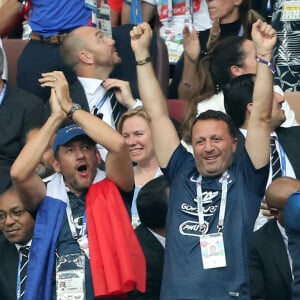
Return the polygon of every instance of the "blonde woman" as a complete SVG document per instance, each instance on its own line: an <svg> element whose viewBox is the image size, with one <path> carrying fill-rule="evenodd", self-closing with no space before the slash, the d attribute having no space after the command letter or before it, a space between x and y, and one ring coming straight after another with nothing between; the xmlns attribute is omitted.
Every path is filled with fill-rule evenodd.
<svg viewBox="0 0 300 300"><path fill-rule="evenodd" d="M144 109L142 107L130 110L122 115L118 124L118 130L124 137L129 148L131 158L134 164L134 172L135 188L131 211L133 227L139 226L140 222L136 206L136 198L141 188L149 181L161 175L162 175L158 162L156 158L153 146L151 132L149 125L149 119Z"/></svg>

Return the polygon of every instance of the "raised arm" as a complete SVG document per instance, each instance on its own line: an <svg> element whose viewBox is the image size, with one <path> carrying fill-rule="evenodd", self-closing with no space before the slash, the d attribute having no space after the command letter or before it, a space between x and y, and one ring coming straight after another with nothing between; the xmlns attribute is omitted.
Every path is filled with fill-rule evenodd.
<svg viewBox="0 0 300 300"><path fill-rule="evenodd" d="M123 137L115 130L97 117L83 110L76 110L73 114L72 118L74 122L81 126L81 127L88 135L91 139L100 144L108 150L108 154L106 158L105 165L106 174L108 178L115 182L118 187L124 191L132 191L134 184L134 179L132 163L129 154L128 147ZM67 114L71 109L73 102L69 94L68 84L62 72L56 71L43 74L43 79L40 80L43 86L51 87L55 90L58 101L61 106L63 111ZM53 82L53 78L57 79Z"/></svg>
<svg viewBox="0 0 300 300"><path fill-rule="evenodd" d="M0 37L5 37L9 32L13 30L13 29L17 24L19 20L19 10L21 9L22 5L18 0L7 0L7 1L4 5L0 7L0 17L1 15L0 22Z"/></svg>
<svg viewBox="0 0 300 300"><path fill-rule="evenodd" d="M144 61L146 59L150 57L149 49L152 33L150 26L146 23L143 23L134 27L130 33L131 37L131 46L134 52L136 61L138 62L137 68L138 84L139 90L145 109L151 120L150 124L153 138L154 146L157 158L161 167L166 167L172 154L180 142L178 135L169 117L166 101L156 77L153 68L152 63Z"/></svg>
<svg viewBox="0 0 300 300"><path fill-rule="evenodd" d="M187 100L190 98L196 85L199 81L197 77L197 70L201 47L200 48L200 43L197 32L194 29L191 33L187 25L183 28L184 42L184 65L183 69L182 78L179 84L178 88L178 92L179 98Z"/></svg>
<svg viewBox="0 0 300 300"><path fill-rule="evenodd" d="M36 211L36 210L46 194L46 188L44 183L40 177L34 172L48 146L53 135L60 126L65 117L65 115L58 102L53 89L51 89L50 106L51 104L51 115L36 135L27 143L25 145L17 158L11 168L11 177L18 195L26 208L30 211Z"/></svg>
<svg viewBox="0 0 300 300"><path fill-rule="evenodd" d="M254 88L253 97L253 102L247 130L247 135L245 145L248 153L253 163L256 168L261 168L269 162L270 149L271 115L273 100L273 75L269 66L266 64L259 62L257 64L257 71ZM276 31L271 26L259 20L252 25L252 38L256 48L257 56L265 61L270 61L271 59L273 48L276 42Z"/></svg>

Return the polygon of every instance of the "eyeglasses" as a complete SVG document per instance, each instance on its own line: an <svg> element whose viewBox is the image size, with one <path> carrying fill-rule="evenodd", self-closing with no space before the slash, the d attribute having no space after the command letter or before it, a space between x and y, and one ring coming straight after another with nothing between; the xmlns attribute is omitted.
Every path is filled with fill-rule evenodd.
<svg viewBox="0 0 300 300"><path fill-rule="evenodd" d="M8 212L2 211L0 211L0 224L3 224L6 220L8 214L12 219L16 220L20 218L25 212L25 209L14 209L16 210L12 210Z"/></svg>

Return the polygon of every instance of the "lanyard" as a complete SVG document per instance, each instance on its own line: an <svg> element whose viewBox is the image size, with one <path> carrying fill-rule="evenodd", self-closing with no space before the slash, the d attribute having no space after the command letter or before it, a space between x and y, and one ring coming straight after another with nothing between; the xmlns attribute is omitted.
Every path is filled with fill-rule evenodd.
<svg viewBox="0 0 300 300"><path fill-rule="evenodd" d="M5 82L2 89L2 90L0 94L0 107L2 105L4 98L7 86Z"/></svg>
<svg viewBox="0 0 300 300"><path fill-rule="evenodd" d="M112 90L110 93L109 90L105 90L105 92L102 98L96 105L96 107L98 110L99 111L102 107L107 99L111 100L110 99L112 98L113 94Z"/></svg>
<svg viewBox="0 0 300 300"><path fill-rule="evenodd" d="M21 285L20 278L21 266L22 254L20 254L19 255L18 271L17 276L17 300L19 300L21 295ZM20 255L21 255L21 259L20 260Z"/></svg>
<svg viewBox="0 0 300 300"><path fill-rule="evenodd" d="M72 214L71 208L69 203L69 199L68 198L67 204L66 211L68 222L73 239L77 240L78 239L78 235L76 229L74 221ZM84 213L83 220L83 231L82 236L83 236L87 234L86 225L86 213Z"/></svg>
<svg viewBox="0 0 300 300"><path fill-rule="evenodd" d="M194 24L193 15L193 0L186 0L185 3L185 18L184 22L187 24Z"/></svg>
<svg viewBox="0 0 300 300"><path fill-rule="evenodd" d="M219 217L218 224L217 229L218 227L218 232L222 232L224 225L225 212L226 208L227 195L228 189L227 191L228 181L229 176L226 170L222 175L220 181L222 185L222 189L220 207ZM196 196L198 212L199 228L201 228L204 223L204 209L203 205L202 188L201 183L202 185L202 177L200 174L196 182L196 184L197 198Z"/></svg>

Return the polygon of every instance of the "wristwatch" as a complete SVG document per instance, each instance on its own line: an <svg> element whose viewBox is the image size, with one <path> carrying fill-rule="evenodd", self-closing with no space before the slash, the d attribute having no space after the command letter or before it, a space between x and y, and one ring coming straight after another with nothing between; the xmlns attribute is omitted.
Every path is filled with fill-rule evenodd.
<svg viewBox="0 0 300 300"><path fill-rule="evenodd" d="M67 118L72 119L73 113L77 110L81 109L81 106L79 104L75 103L73 103L68 113L67 114Z"/></svg>

